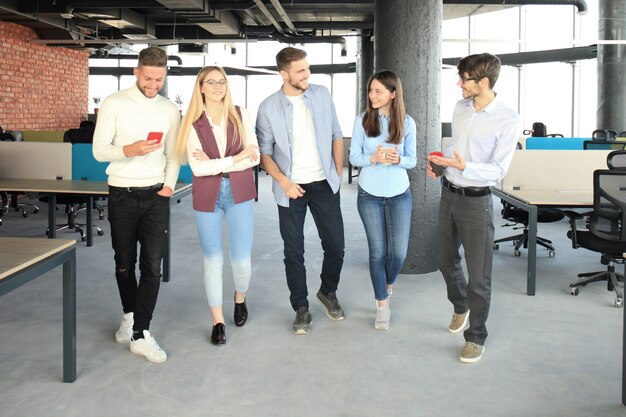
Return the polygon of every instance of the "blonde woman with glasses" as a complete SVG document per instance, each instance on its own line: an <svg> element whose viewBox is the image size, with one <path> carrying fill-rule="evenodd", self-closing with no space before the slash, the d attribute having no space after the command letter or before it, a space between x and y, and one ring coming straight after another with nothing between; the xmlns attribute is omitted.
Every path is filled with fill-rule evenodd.
<svg viewBox="0 0 626 417"><path fill-rule="evenodd" d="M210 66L202 69L197 76L189 108L182 122L177 141L177 153L182 163L188 161L193 173L193 203L199 239L204 253L204 281L213 327L210 341L216 345L224 344L226 340L224 317L222 307L222 283L223 253L221 235L222 217L225 217L230 246L230 261L235 289L234 322L236 326L244 326L248 316L247 306L245 301L251 274L251 258L253 231L253 201L256 195L252 168L259 163L259 151L256 137L247 111L233 104L226 74L221 67Z"/></svg>

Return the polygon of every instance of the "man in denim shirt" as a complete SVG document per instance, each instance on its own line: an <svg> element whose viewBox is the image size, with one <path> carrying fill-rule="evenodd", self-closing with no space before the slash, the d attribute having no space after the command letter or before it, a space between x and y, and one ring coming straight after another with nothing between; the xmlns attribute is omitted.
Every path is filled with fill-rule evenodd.
<svg viewBox="0 0 626 417"><path fill-rule="evenodd" d="M344 255L344 235L339 192L343 166L343 139L332 98L325 87L308 83L310 70L305 51L288 46L276 55L277 67L283 79L283 87L261 103L258 113L256 127L263 168L273 177L273 193L278 206L280 231L284 244L284 261L291 304L296 314L292 329L295 334L308 334L312 320L308 308L306 273L304 262L304 223L308 206L315 222L324 252L324 257L320 276L322 283L317 295L328 317L334 320L341 320L345 317L336 296Z"/></svg>

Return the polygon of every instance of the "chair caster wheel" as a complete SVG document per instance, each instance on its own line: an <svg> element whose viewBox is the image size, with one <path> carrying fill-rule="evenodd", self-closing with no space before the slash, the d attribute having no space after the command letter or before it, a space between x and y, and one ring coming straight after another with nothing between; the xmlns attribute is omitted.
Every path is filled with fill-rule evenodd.
<svg viewBox="0 0 626 417"><path fill-rule="evenodd" d="M39 209L34 209L33 213L36 214L39 212Z"/></svg>
<svg viewBox="0 0 626 417"><path fill-rule="evenodd" d="M616 298L615 303L615 307L620 308L624 307L623 306L623 298Z"/></svg>
<svg viewBox="0 0 626 417"><path fill-rule="evenodd" d="M514 251L514 256L517 257L521 257L521 251Z"/></svg>
<svg viewBox="0 0 626 417"><path fill-rule="evenodd" d="M551 251L553 250L549 251L549 257L551 258L555 257L555 251Z"/></svg>
<svg viewBox="0 0 626 417"><path fill-rule="evenodd" d="M99 230L98 232L97 230L97 235L99 236L103 236L104 234L105 233L101 230Z"/></svg>
<svg viewBox="0 0 626 417"><path fill-rule="evenodd" d="M498 249L499 251L499 246L498 244L494 244L493 246L493 250L497 251Z"/></svg>
<svg viewBox="0 0 626 417"><path fill-rule="evenodd" d="M578 296L579 294L579 288L575 287L571 288L570 287L570 292L572 296Z"/></svg>
<svg viewBox="0 0 626 417"><path fill-rule="evenodd" d="M28 217L28 213L24 212L23 211L22 215L25 219L26 218Z"/></svg>

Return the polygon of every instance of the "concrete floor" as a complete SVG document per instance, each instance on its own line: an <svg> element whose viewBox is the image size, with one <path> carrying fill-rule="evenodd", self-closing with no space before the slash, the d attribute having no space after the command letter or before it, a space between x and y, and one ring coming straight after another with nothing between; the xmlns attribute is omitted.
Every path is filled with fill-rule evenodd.
<svg viewBox="0 0 626 417"><path fill-rule="evenodd" d="M567 222L539 226L541 235L555 240L558 255L550 259L544 249L539 249L537 296L526 296L526 251L518 259L506 243L495 256L491 315L487 324L490 332L483 358L478 364L463 364L457 359L464 338L446 331L452 312L440 273L400 276L393 291L391 329L384 333L373 328L375 306L368 272L366 239L356 209L356 184L343 183L342 202L346 234L346 258L338 295L346 313L346 320L337 323L327 319L315 297L322 254L312 219L306 223L306 249L313 328L308 336L294 336L290 331L294 314L289 305L282 260L282 242L278 233L277 210L270 192L270 177L260 176L260 200L255 206L255 239L252 282L248 297L250 319L243 329L232 325L232 280L226 267L224 294L228 344L218 347L209 344L210 324L202 279L202 260L189 197L173 210L172 281L162 285L151 330L170 358L163 364L151 364L113 340L122 313L113 274L113 257L107 220L99 222L107 234L96 238L93 248L78 243L77 333L78 377L73 384L62 383L61 276L60 268L0 298L0 416L205 416L329 417L338 416L609 416L626 415L626 408L621 403L622 309L613 307L614 296L601 282L582 289L578 298L569 295L568 284L579 272L603 269L598 255L582 249L574 250L566 236ZM43 236L45 228L45 203L40 213L24 219L15 211L4 215L0 236ZM514 233L510 228L496 228L496 238ZM76 236L71 232L60 232L60 237ZM493 201L499 213L500 201Z"/></svg>

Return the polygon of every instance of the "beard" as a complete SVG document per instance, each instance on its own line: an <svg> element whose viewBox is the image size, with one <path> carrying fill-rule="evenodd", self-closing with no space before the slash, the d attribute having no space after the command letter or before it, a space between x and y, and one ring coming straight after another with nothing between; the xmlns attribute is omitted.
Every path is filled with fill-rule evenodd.
<svg viewBox="0 0 626 417"><path fill-rule="evenodd" d="M303 92L307 90L308 90L308 80L306 81L302 81L298 83L294 83L290 78L289 83L289 85L294 88L298 90Z"/></svg>
<svg viewBox="0 0 626 417"><path fill-rule="evenodd" d="M143 86L137 85L137 87L144 96L148 98L154 98L159 93L160 89L153 93L153 91L152 90L149 94L147 91L145 87Z"/></svg>

